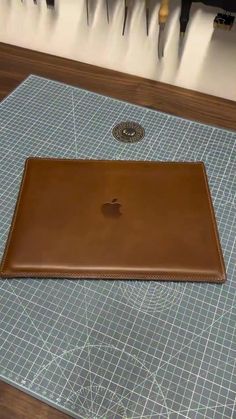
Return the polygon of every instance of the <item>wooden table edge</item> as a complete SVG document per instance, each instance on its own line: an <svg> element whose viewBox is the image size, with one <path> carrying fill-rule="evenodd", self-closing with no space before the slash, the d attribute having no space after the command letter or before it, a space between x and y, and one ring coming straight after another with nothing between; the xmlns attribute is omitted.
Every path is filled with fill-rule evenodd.
<svg viewBox="0 0 236 419"><path fill-rule="evenodd" d="M144 78L112 70L43 53L2 43L0 43L0 55L1 59L0 74L0 99L4 97L22 81L31 74L42 76L50 79L59 81L128 102L199 122L232 130L236 130L236 102L191 90Z"/></svg>

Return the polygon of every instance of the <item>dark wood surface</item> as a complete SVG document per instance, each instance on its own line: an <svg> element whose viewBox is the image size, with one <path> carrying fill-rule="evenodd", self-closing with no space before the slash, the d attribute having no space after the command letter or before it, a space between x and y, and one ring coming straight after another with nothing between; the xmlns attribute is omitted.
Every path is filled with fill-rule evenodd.
<svg viewBox="0 0 236 419"><path fill-rule="evenodd" d="M71 417L43 403L34 398L29 396L21 391L7 384L0 382L0 419L68 419Z"/></svg>
<svg viewBox="0 0 236 419"><path fill-rule="evenodd" d="M40 53L0 43L0 101L30 74L36 74L110 96L137 104L145 106L179 116L202 122L236 130L236 102L230 101L196 92L149 80L98 67ZM67 419L70 417L59 412L51 407L0 381L0 419L55 419Z"/></svg>
<svg viewBox="0 0 236 419"><path fill-rule="evenodd" d="M0 44L0 99L5 96L30 74L35 74L43 76L110 96L161 111L209 124L217 125L223 127L236 130L236 102L223 99L193 91L146 79L114 71L45 54L4 44Z"/></svg>

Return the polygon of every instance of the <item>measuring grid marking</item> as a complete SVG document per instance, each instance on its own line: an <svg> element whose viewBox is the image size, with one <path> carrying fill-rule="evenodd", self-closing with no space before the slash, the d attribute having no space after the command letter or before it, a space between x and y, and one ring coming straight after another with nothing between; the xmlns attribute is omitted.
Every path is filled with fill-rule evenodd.
<svg viewBox="0 0 236 419"><path fill-rule="evenodd" d="M25 159L29 156L101 159L205 161L228 274L226 285L127 281L109 281L16 279L0 281L0 310L1 314L0 337L0 372L2 379L79 419L184 419L215 419L236 417L235 403L236 385L236 283L235 278L236 246L236 184L236 133L200 124L133 105L35 76L29 76L0 106L0 254L2 254L10 225ZM112 129L117 123L128 120L141 123L145 130L145 139L133 144L120 143L113 138Z"/></svg>

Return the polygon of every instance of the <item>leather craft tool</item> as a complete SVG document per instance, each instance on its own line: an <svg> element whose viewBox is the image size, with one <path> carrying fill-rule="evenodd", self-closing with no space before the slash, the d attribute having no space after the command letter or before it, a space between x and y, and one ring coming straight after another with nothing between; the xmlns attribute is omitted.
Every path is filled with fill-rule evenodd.
<svg viewBox="0 0 236 419"><path fill-rule="evenodd" d="M89 0L86 0L86 10L87 22L88 27L89 25Z"/></svg>
<svg viewBox="0 0 236 419"><path fill-rule="evenodd" d="M106 9L107 21L109 25L109 2L110 1L106 0Z"/></svg>
<svg viewBox="0 0 236 419"><path fill-rule="evenodd" d="M150 12L150 0L145 0L146 16L146 27L147 37L149 34L149 28Z"/></svg>
<svg viewBox="0 0 236 419"><path fill-rule="evenodd" d="M236 0L200 0L202 1L196 0L181 0L180 28L180 37L179 50L182 51L184 39L184 37L187 27L189 19L191 7L193 2L196 3L202 3L208 6L218 7L229 12L236 12ZM221 14L219 13L216 17L214 21L214 27L223 29L228 30L232 28L234 21L234 17L226 14Z"/></svg>
<svg viewBox="0 0 236 419"><path fill-rule="evenodd" d="M160 59L163 57L164 53L164 32L165 26L169 13L169 0L162 0L161 3L159 11L159 27L158 46L158 58Z"/></svg>
<svg viewBox="0 0 236 419"><path fill-rule="evenodd" d="M234 0L200 0L202 1L196 0L182 0L181 3L180 29L180 32L185 33L189 18L190 11L192 3L202 3L208 6L211 6L220 8L226 11L231 13L235 13L236 11L236 1ZM233 17L227 14L223 14L219 13L216 17L214 21L217 25L221 25L225 23L225 25L229 27L233 24Z"/></svg>
<svg viewBox="0 0 236 419"><path fill-rule="evenodd" d="M181 53L183 48L184 38L185 34L189 19L190 11L192 3L192 0L182 0L181 3L180 25L180 37L179 46L179 50Z"/></svg>
<svg viewBox="0 0 236 419"><path fill-rule="evenodd" d="M235 17L231 15L227 14L218 13L214 20L214 24L213 25L215 29L220 29L224 30L229 31L232 29L234 23Z"/></svg>
<svg viewBox="0 0 236 419"><path fill-rule="evenodd" d="M49 8L54 8L55 6L55 0L46 0L47 6Z"/></svg>
<svg viewBox="0 0 236 419"><path fill-rule="evenodd" d="M123 26L122 35L124 35L125 31L126 24L128 12L128 0L124 0L124 17Z"/></svg>

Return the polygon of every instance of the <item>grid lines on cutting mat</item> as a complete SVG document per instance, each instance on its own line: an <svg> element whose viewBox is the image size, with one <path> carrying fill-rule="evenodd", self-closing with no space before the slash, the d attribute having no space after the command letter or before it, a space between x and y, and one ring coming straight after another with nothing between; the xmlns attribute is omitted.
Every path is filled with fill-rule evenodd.
<svg viewBox="0 0 236 419"><path fill-rule="evenodd" d="M124 281L89 281L22 279L0 281L1 322L0 327L0 371L2 379L79 419L91 418L108 419L160 419L214 419L235 417L236 367L236 346L235 329L236 319L235 244L236 228L235 215L236 133L200 124L171 116L34 76L30 77L0 105L0 251L2 255L10 225L25 159L30 156L107 159L205 161L228 273L228 282L222 286L207 284ZM128 120L141 123L145 130L145 138L137 144L118 143L112 136L112 129L116 123Z"/></svg>

